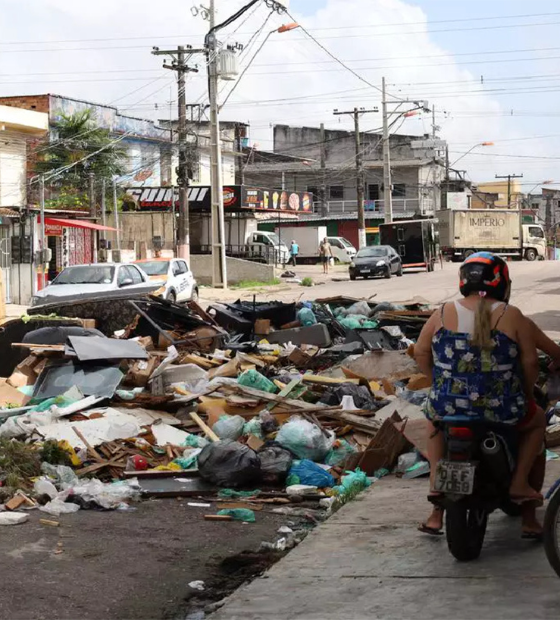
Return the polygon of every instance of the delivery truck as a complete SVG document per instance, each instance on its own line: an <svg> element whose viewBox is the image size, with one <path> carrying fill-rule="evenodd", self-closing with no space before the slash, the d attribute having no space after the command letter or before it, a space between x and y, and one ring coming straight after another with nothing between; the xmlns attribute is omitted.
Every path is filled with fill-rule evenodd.
<svg viewBox="0 0 560 620"><path fill-rule="evenodd" d="M398 221L379 225L380 239L380 244L391 246L400 256L403 269L424 269L429 272L433 271L437 259L439 255L438 241L433 218L423 220L414 220Z"/></svg>
<svg viewBox="0 0 560 620"><path fill-rule="evenodd" d="M298 261L302 263L317 263L319 260L319 247L322 241L327 238L331 246L332 254L334 259L341 263L350 263L356 254L356 249L349 241L342 237L336 237L328 235L326 226L303 226L299 227L286 227L276 228L276 233L289 248L294 239L299 247Z"/></svg>
<svg viewBox="0 0 560 620"><path fill-rule="evenodd" d="M443 255L458 262L479 251L489 251L503 256L532 261L546 258L546 239L543 227L538 224L522 224L522 213L518 210L498 209L488 209L482 210L468 209L466 210L444 210L437 212L436 216L438 221L440 244Z"/></svg>

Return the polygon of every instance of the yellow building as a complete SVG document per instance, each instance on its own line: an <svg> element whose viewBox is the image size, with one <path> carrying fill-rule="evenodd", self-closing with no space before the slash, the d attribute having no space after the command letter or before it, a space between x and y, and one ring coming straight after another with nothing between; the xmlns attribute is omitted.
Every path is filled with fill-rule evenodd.
<svg viewBox="0 0 560 620"><path fill-rule="evenodd" d="M512 208L516 209L521 207L522 201L522 187L520 181L511 178L509 190L510 200L508 206L508 179L484 183L477 183L476 190L482 194L496 194L499 198L493 203L493 208Z"/></svg>

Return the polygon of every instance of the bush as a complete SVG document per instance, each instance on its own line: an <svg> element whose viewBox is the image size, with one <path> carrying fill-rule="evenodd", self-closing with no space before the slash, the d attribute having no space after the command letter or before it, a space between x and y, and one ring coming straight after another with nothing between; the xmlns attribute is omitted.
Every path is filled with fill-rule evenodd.
<svg viewBox="0 0 560 620"><path fill-rule="evenodd" d="M313 279L310 277L304 277L301 283L302 286L307 287L312 287L314 284Z"/></svg>

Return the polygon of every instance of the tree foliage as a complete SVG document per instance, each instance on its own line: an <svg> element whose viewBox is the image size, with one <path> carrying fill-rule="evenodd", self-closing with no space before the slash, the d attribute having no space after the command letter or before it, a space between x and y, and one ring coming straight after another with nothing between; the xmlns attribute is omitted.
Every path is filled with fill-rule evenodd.
<svg viewBox="0 0 560 620"><path fill-rule="evenodd" d="M69 115L64 115L56 125L55 135L41 146L39 150L40 156L36 165L37 173L49 176L66 167L75 164L71 168L52 178L48 183L52 186L66 188L70 191L80 192L87 191L90 173L94 174L96 180L105 179L109 181L115 176L124 174L127 154L119 142L115 142L108 130L97 126L91 109Z"/></svg>

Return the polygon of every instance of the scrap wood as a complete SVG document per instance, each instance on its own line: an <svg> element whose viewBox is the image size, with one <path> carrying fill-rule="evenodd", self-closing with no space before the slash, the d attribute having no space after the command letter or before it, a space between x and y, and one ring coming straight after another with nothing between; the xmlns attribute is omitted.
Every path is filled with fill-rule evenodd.
<svg viewBox="0 0 560 620"><path fill-rule="evenodd" d="M221 500L216 506L217 510L228 509L248 509L256 511L260 511L263 510L263 505L255 504L251 502L241 502L233 500Z"/></svg>
<svg viewBox="0 0 560 620"><path fill-rule="evenodd" d="M303 377L303 383L309 383L323 385L332 385L349 384L359 385L361 379L355 378L337 378L322 376L323 375L304 374Z"/></svg>
<svg viewBox="0 0 560 620"><path fill-rule="evenodd" d="M11 346L17 348L27 348L31 349L35 353L42 353L51 352L64 353L65 349L65 345L51 344L45 344L23 343L12 343Z"/></svg>
<svg viewBox="0 0 560 620"><path fill-rule="evenodd" d="M222 365L222 363L215 360L210 360L197 355L193 353L189 353L181 359L181 364L185 364L190 363L194 364L206 370L210 370L214 368L218 367Z"/></svg>
<svg viewBox="0 0 560 620"><path fill-rule="evenodd" d="M293 392L296 387L299 386L302 380L302 377L297 377L292 380L288 385L287 384L277 396L284 402L291 392ZM282 403L277 401L273 401L268 404L265 408L266 410L271 411L277 406Z"/></svg>
<svg viewBox="0 0 560 620"><path fill-rule="evenodd" d="M232 516L226 515L204 515L204 520L211 521L232 521L234 520Z"/></svg>
<svg viewBox="0 0 560 620"><path fill-rule="evenodd" d="M111 468L125 469L125 464L117 459L109 461L101 461L75 471L76 475L80 476L84 476L98 471L106 467Z"/></svg>
<svg viewBox="0 0 560 620"><path fill-rule="evenodd" d="M77 427L73 426L72 429L78 437L85 445L89 453L96 461L100 462L104 462L104 460L98 452L92 447L84 436L81 432Z"/></svg>
<svg viewBox="0 0 560 620"><path fill-rule="evenodd" d="M269 401L273 401L277 403L300 409L317 409L314 405L304 401L289 399L284 399L277 395L253 388L236 384L238 385L224 385L220 386L221 391L239 392L247 395L257 397L262 400ZM327 406L318 409L328 408Z"/></svg>
<svg viewBox="0 0 560 620"><path fill-rule="evenodd" d="M217 442L221 440L212 429L200 418L196 412L190 412L189 414L191 418L195 421L200 428L205 434L212 442Z"/></svg>

